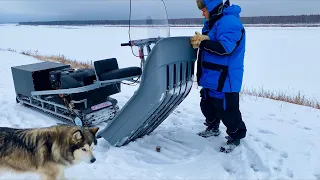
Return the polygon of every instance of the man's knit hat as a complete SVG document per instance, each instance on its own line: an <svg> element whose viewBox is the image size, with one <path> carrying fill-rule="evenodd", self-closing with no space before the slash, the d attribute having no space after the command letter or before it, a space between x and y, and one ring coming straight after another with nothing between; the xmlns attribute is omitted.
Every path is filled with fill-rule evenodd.
<svg viewBox="0 0 320 180"><path fill-rule="evenodd" d="M213 10L216 6L224 2L222 1L224 0L196 0L198 8L201 9L203 9L205 7L207 8L209 12Z"/></svg>

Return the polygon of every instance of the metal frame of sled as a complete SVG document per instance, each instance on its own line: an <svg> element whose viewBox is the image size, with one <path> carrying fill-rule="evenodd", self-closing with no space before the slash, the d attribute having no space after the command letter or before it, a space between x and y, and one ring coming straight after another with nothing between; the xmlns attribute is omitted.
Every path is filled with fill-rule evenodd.
<svg viewBox="0 0 320 180"><path fill-rule="evenodd" d="M86 92L103 87L116 83L124 81L134 81L133 79L139 77L137 76L132 76L131 77L102 81L97 81L90 85L74 88L65 89L53 90L33 91L31 92L32 98L31 97L29 101L23 101L17 95L17 100L20 102L36 108L53 114L59 117L61 117L70 121L70 122L79 123L81 123L77 125L82 125L83 122L75 122L76 120L75 119L60 112L59 109L62 109L68 111L68 108L57 103L44 100L44 99L40 98L40 96L46 95L73 94L79 93ZM87 109L87 99L84 99L80 101L76 101L72 100L71 103L75 104L80 103L84 103L84 104ZM52 105L54 110L51 110L47 108L45 108L45 104L47 104ZM37 101L41 103L40 105L33 101ZM110 120L114 117L110 116ZM114 100L111 97L110 100ZM118 109L118 106L115 108ZM105 109L108 110L109 108Z"/></svg>
<svg viewBox="0 0 320 180"><path fill-rule="evenodd" d="M132 141L149 134L157 128L188 95L191 90L193 83L194 69L197 53L195 49L193 49L190 43L189 37L170 37L161 39L157 42L148 55L144 63L143 71L139 88L124 106L112 121L102 130L98 132L98 138L104 138L110 144L113 146L122 146L127 144Z"/></svg>
<svg viewBox="0 0 320 180"><path fill-rule="evenodd" d="M103 81L97 81L90 85L75 88L52 90L32 91L31 93L31 97L27 100L25 100L17 94L16 98L17 102L31 106L38 109L52 114L59 117L69 120L71 122L78 123L80 122L75 122L75 119L70 116L65 115L61 110L69 111L70 110L66 107L60 104L43 99L41 96L46 95L58 95L63 94L65 95L86 92L107 86L113 84L124 81L134 81L133 79L139 76L131 76L125 78L115 79ZM87 108L87 99L82 99L84 100L77 101L71 100L71 103L75 104L80 103L84 103L85 108ZM52 110L44 106L49 105L53 106ZM109 100L112 101L116 101L116 100L110 97ZM116 104L116 109L120 108ZM105 111L109 110L109 106L105 110ZM110 116L110 120L111 119L115 116Z"/></svg>
<svg viewBox="0 0 320 180"><path fill-rule="evenodd" d="M101 88L112 86L120 91L120 82L127 81L135 83L139 83L139 78L141 75L142 67L132 67L118 68L117 58L110 58L101 60L94 61L94 76L97 78L91 84L77 87L68 87L52 90L35 90L35 88L26 94L25 92L22 94L17 93L16 97L17 103L25 104L67 120L72 123L82 126L90 126L99 124L104 121L91 122L91 119L86 119L77 109L73 109L73 115L64 113L67 112L71 112L69 108L53 101L44 99L53 95L68 95L84 93ZM110 104L102 110L98 109L99 113L99 117L102 117L108 121L114 118L119 108L117 104L117 100L111 97L107 97ZM58 63L48 62L42 62L41 65L35 64L30 64L27 68L37 71L42 71L55 70L67 68L71 66ZM154 44L162 38L150 38L148 39L141 39L130 41L127 43L122 43L121 46L135 46L139 47L141 52L145 46L149 53L151 50L150 45ZM88 107L88 103L86 98L79 100L71 100L70 104L83 104L86 110ZM24 68L20 66L12 68L16 74L22 70L24 74ZM142 66L144 63L144 56L140 56ZM95 114L94 116L97 117L94 111L86 115L91 116ZM20 79L16 80L16 84L19 84Z"/></svg>
<svg viewBox="0 0 320 180"><path fill-rule="evenodd" d="M130 77L123 78L117 79L115 79L103 81L99 81L99 80L90 85L74 88L55 90L33 91L31 94L33 96L44 95L63 94L71 94L84 92L96 89L112 84L126 80L133 81L134 77L135 78L139 76L134 76Z"/></svg>

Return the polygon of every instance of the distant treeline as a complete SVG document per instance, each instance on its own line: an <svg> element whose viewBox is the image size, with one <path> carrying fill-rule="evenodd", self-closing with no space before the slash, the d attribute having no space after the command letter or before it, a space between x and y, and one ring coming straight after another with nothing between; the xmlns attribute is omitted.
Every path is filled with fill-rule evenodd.
<svg viewBox="0 0 320 180"><path fill-rule="evenodd" d="M241 21L245 24L309 24L320 23L320 15L297 15L295 16L271 16L249 17L241 17ZM48 21L26 22L20 22L19 25L74 25L72 26L81 25L129 25L129 20L88 20L78 21L71 20L67 21ZM203 22L203 18L183 18L181 19L169 19L169 24L174 25L201 25ZM160 25L166 22L165 20L157 19L149 19L145 20L138 20L130 21L131 25Z"/></svg>
<svg viewBox="0 0 320 180"><path fill-rule="evenodd" d="M270 16L252 17L242 17L241 19L244 24L297 24L310 23L308 24L315 23L320 23L320 15L301 15L297 16Z"/></svg>

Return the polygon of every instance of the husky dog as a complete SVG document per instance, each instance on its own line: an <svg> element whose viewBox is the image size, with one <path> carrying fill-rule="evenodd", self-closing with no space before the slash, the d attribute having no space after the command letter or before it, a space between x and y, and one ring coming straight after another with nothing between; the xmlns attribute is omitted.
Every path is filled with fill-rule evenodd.
<svg viewBox="0 0 320 180"><path fill-rule="evenodd" d="M42 180L47 180L66 179L64 173L64 169L81 162L94 163L96 160L93 154L93 150L97 143L96 134L99 129L98 127L92 128L64 125L58 125L44 128L24 129L17 129L6 127L0 127L0 169L17 173L24 173L26 172L39 174Z"/></svg>

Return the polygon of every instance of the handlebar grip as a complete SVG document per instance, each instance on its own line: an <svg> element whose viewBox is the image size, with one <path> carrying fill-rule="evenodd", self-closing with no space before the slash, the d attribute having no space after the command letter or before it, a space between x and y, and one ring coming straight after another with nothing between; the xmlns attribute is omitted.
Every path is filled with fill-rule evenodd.
<svg viewBox="0 0 320 180"><path fill-rule="evenodd" d="M131 46L131 43L129 42L127 43L121 43L121 46Z"/></svg>

